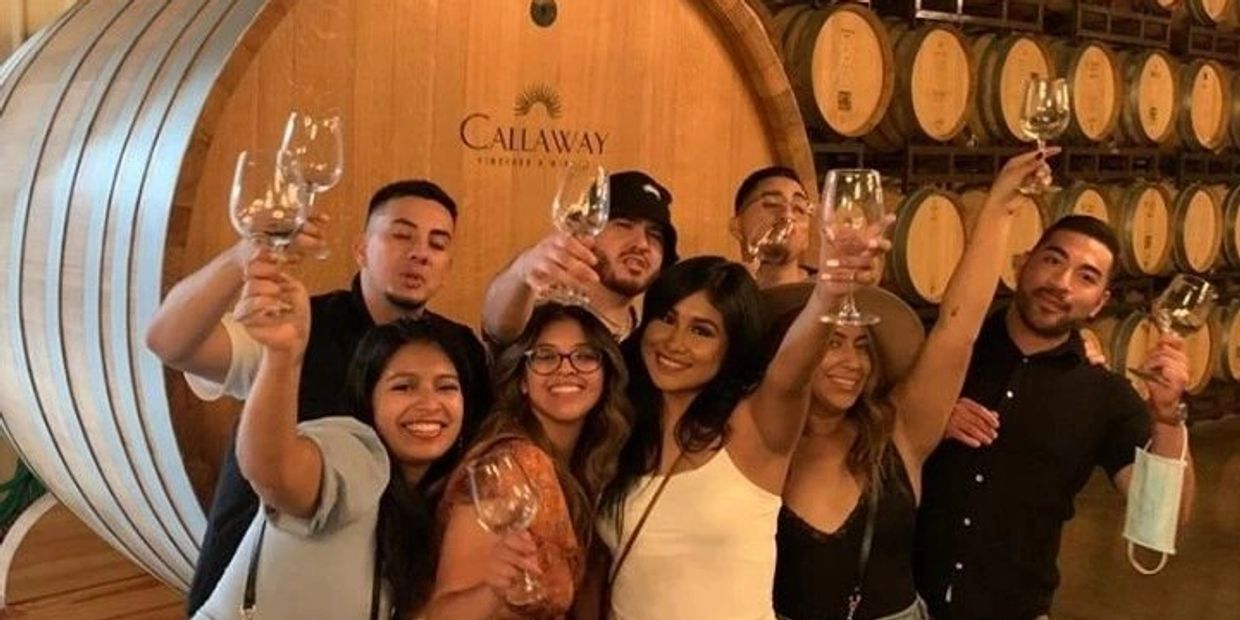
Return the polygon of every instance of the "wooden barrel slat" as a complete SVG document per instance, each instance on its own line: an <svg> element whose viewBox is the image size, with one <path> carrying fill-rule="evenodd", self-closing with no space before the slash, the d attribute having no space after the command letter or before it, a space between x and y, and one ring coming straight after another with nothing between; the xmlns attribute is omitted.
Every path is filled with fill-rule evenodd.
<svg viewBox="0 0 1240 620"><path fill-rule="evenodd" d="M1176 194L1173 204L1172 229L1174 265L1178 270L1199 273L1203 273L1213 268L1219 257L1222 244L1223 217L1219 197L1204 184L1191 184Z"/></svg>
<svg viewBox="0 0 1240 620"><path fill-rule="evenodd" d="M910 141L949 142L958 136L966 126L977 82L970 62L968 43L958 30L946 25L929 23L913 28L903 22L889 22L891 38L894 42L895 92L887 114L875 131L866 136L866 143L881 151L897 150Z"/></svg>
<svg viewBox="0 0 1240 620"><path fill-rule="evenodd" d="M1046 226L1044 210L1040 197L1019 195L1015 200L1016 206L1001 273L1001 283L1010 290L1015 290L1017 281L1014 259L1032 249L1041 236ZM987 188L971 188L963 191L960 198L967 237L971 237L975 223L987 195Z"/></svg>
<svg viewBox="0 0 1240 620"><path fill-rule="evenodd" d="M1044 204L1046 215L1044 219L1048 226L1065 216L1072 215L1086 215L1094 217L1104 222L1110 223L1110 204L1105 190L1101 187L1091 183L1075 182L1061 190L1052 194Z"/></svg>
<svg viewBox="0 0 1240 620"><path fill-rule="evenodd" d="M1224 217L1224 238L1222 242L1222 249L1224 257L1228 265L1233 268L1240 268L1240 185L1236 185L1226 192L1222 206Z"/></svg>
<svg viewBox="0 0 1240 620"><path fill-rule="evenodd" d="M1115 54L1102 43L1092 42L1076 45L1061 41L1052 45L1052 51L1056 59L1058 74L1067 80L1070 88L1072 113L1067 133L1067 138L1090 142L1103 142L1109 138L1118 124L1124 89L1120 67Z"/></svg>
<svg viewBox="0 0 1240 620"><path fill-rule="evenodd" d="M894 87L894 68L891 41L886 28L876 14L864 6L853 4L840 4L821 10L809 5L794 5L779 10L774 16L774 27L797 99L808 123L845 138L860 138L874 129L882 119L891 101Z"/></svg>
<svg viewBox="0 0 1240 620"><path fill-rule="evenodd" d="M897 218L892 236L893 248L887 259L887 282L901 295L917 303L936 304L941 301L949 280L963 253L965 230L958 197L950 192L933 188L922 188L904 197L892 192L887 193L888 210L895 213Z"/></svg>
<svg viewBox="0 0 1240 620"><path fill-rule="evenodd" d="M1131 185L1114 187L1111 192L1110 220L1120 242L1119 264L1124 273L1138 277L1159 275L1167 268L1171 252L1171 195L1164 186L1139 180Z"/></svg>
<svg viewBox="0 0 1240 620"><path fill-rule="evenodd" d="M1213 369L1213 377L1226 381L1233 382L1240 381L1240 304L1233 303L1217 307L1211 317L1212 328L1215 339L1215 361Z"/></svg>
<svg viewBox="0 0 1240 620"><path fill-rule="evenodd" d="M1232 0L1184 0L1184 5L1189 16L1198 23L1205 26L1215 26L1223 22L1229 17L1229 13L1235 10Z"/></svg>
<svg viewBox="0 0 1240 620"><path fill-rule="evenodd" d="M1229 137L1229 127L1232 109L1231 78L1223 67L1214 61L1198 60L1185 65L1180 71L1180 107L1178 135L1182 143L1189 148L1214 151L1225 146Z"/></svg>
<svg viewBox="0 0 1240 620"><path fill-rule="evenodd" d="M1169 141L1175 133L1180 103L1180 87L1174 61L1167 53L1160 50L1146 50L1138 52L1129 52L1121 55L1119 63L1123 69L1123 80L1125 91L1118 130L1127 143L1139 145L1160 145Z"/></svg>
<svg viewBox="0 0 1240 620"><path fill-rule="evenodd" d="M1020 125L1021 109L1025 84L1031 75L1055 77L1054 64L1048 47L1039 39L1023 34L1000 36L993 34L984 34L975 39L971 47L971 58L976 67L977 85L974 107L969 119L969 128L980 143L996 143L1026 140Z"/></svg>

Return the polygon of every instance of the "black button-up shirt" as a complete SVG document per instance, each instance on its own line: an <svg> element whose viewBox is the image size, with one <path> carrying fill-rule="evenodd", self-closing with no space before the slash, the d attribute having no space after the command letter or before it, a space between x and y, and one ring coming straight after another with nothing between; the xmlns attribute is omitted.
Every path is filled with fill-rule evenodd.
<svg viewBox="0 0 1240 620"><path fill-rule="evenodd" d="M1049 611L1059 579L1056 563L1062 527L1074 514L1073 501L1097 465L1113 476L1134 460L1134 448L1145 444L1151 434L1147 406L1124 377L1087 362L1082 341L1075 331L1062 346L1026 357L1011 340L1002 310L988 319L975 346L962 394L999 414L998 438L992 445L975 449L948 438L929 459L923 473L923 502L919 512L915 566L918 588L937 620L1029 620Z"/></svg>
<svg viewBox="0 0 1240 620"><path fill-rule="evenodd" d="M345 390L347 372L358 343L375 324L362 297L359 278L355 277L351 288L312 297L310 301L311 327L300 380L298 399L298 421L306 421L333 415L357 415L349 410ZM235 452L235 443L230 443L217 482L208 520L208 524L187 602L188 611L191 616L208 598L227 567L257 511L258 499L241 473ZM435 330L465 352L470 368L460 369L462 390L473 401L470 410L484 414L489 406L490 392L486 356L481 343L469 328L428 310L420 318L435 325ZM470 423L462 432L470 432L479 420L466 420Z"/></svg>

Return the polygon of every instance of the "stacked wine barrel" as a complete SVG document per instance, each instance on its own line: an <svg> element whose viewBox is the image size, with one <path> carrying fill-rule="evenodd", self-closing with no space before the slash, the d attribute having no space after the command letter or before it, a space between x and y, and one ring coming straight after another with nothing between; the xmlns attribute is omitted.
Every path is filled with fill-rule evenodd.
<svg viewBox="0 0 1240 620"><path fill-rule="evenodd" d="M1051 142L1073 149L1115 154L1144 153L1171 160L1184 154L1234 156L1240 149L1240 73L1223 60L1183 56L1168 48L1118 45L1086 38L1066 38L1015 29L987 30L934 21L911 22L887 9L900 3L813 3L773 1L769 29L786 65L812 143L850 143L879 161L897 161L909 147L1018 147L1031 141L1020 123L1025 83L1031 75L1065 79L1072 95L1067 130ZM1083 214L1108 222L1117 234L1116 275L1127 289L1154 294L1177 272L1211 277L1240 269L1240 181L1210 184L1170 176L1170 166L1141 178L1059 175L1053 192L1019 198L1000 280L1007 290L1016 288L1016 258L1034 246L1046 228L1066 215ZM986 197L987 187L946 176L922 187L891 184L884 203L897 216L884 284L912 303L931 307L940 302ZM1240 311L1225 300L1209 327L1189 338L1193 392L1203 390L1211 379L1240 381ZM1114 0L1111 9L1168 15L1176 36L1188 27L1230 29L1240 20L1240 3L1233 0ZM1099 323L1101 349L1108 353L1117 371L1140 364L1153 326L1131 303L1118 314L1108 309ZM1047 0L1046 12L1065 14L1075 8L1075 0Z"/></svg>

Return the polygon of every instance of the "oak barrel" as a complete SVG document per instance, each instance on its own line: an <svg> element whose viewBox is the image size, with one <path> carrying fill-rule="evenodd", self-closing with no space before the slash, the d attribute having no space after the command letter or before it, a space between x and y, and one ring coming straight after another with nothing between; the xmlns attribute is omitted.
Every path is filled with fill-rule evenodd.
<svg viewBox="0 0 1240 620"><path fill-rule="evenodd" d="M1020 126L1021 110L1025 85L1031 75L1055 77L1054 63L1048 48L1041 39L1025 34L1014 34L1003 36L995 34L983 34L974 39L971 48L971 58L976 68L977 84L975 103L968 122L972 133L980 143L1001 143L1027 140Z"/></svg>
<svg viewBox="0 0 1240 620"><path fill-rule="evenodd" d="M1233 268L1240 269L1240 225L1240 185L1236 185L1227 190L1222 201L1223 225L1222 253L1227 265Z"/></svg>
<svg viewBox="0 0 1240 620"><path fill-rule="evenodd" d="M1044 215L1041 196L1030 196L1020 195L1014 199L1016 206L1000 278L1003 285L1010 290L1015 290L1018 277L1014 263L1016 258L1032 249L1040 238L1045 228ZM960 198L967 237L971 238L974 226L988 193L987 188L975 187L963 191Z"/></svg>
<svg viewBox="0 0 1240 620"><path fill-rule="evenodd" d="M335 249L329 261L303 264L302 274L314 292L345 286L355 270L348 243L360 231L369 197L379 185L409 176L435 179L455 197L460 208L452 279L431 304L441 313L476 326L485 284L519 249L550 231L549 205L562 165L575 160L648 170L672 190L682 255L736 252L725 227L737 182L756 167L782 162L812 180L812 157L792 90L760 18L748 4L734 0L600 0L566 5L545 28L532 20L528 3L355 0L172 0L163 2L84 0L24 45L0 77L0 365L0 409L7 434L41 480L92 529L166 583L182 589L189 584L205 524L202 505L216 476L213 465L229 436L233 407L203 408L143 345L143 335L164 290L235 241L225 207L232 163L241 148L275 148L289 110L341 112L345 127L345 179L319 203L334 219L328 236Z"/></svg>
<svg viewBox="0 0 1240 620"><path fill-rule="evenodd" d="M1227 20L1235 10L1233 0L1184 0L1184 6L1188 15L1199 24L1206 26L1215 26Z"/></svg>
<svg viewBox="0 0 1240 620"><path fill-rule="evenodd" d="M1124 85L1117 57L1109 47L1097 42L1087 42L1077 45L1058 40L1051 48L1056 60L1057 73L1067 80L1071 94L1071 118L1065 138L1086 142L1103 142L1109 139L1118 124L1123 100Z"/></svg>
<svg viewBox="0 0 1240 620"><path fill-rule="evenodd" d="M1172 202L1170 192L1162 185L1137 180L1133 184L1111 187L1109 217L1120 244L1120 253L1117 259L1119 267L1125 274L1138 277L1159 275L1164 272L1170 260L1171 248L1170 226Z"/></svg>
<svg viewBox="0 0 1240 620"><path fill-rule="evenodd" d="M858 4L843 3L819 9L810 5L791 5L776 12L772 23L801 111L810 125L844 138L859 138L873 130L886 113L894 91L894 63L890 38L880 18L868 8Z"/></svg>
<svg viewBox="0 0 1240 620"><path fill-rule="evenodd" d="M1214 377L1221 380L1232 382L1240 381L1240 304L1235 302L1217 307L1212 314L1211 321L1215 341L1215 362L1213 372Z"/></svg>
<svg viewBox="0 0 1240 620"><path fill-rule="evenodd" d="M1174 195L1171 229L1174 265L1177 270L1198 273L1203 273L1213 268L1220 256L1223 232L1223 215L1220 196L1204 184L1190 184Z"/></svg>
<svg viewBox="0 0 1240 620"><path fill-rule="evenodd" d="M1229 129L1233 104L1232 100L1231 77L1225 68L1217 62L1208 60L1197 60L1184 65L1180 70L1180 112L1178 120L1178 136L1184 146L1194 149L1216 151L1226 146L1230 134Z"/></svg>
<svg viewBox="0 0 1240 620"><path fill-rule="evenodd" d="M1048 226L1065 216L1072 215L1086 215L1094 217L1104 222L1111 223L1110 214L1110 202L1104 188L1095 184L1077 181L1050 194L1044 203L1045 216L1044 220Z"/></svg>
<svg viewBox="0 0 1240 620"><path fill-rule="evenodd" d="M881 151L897 150L909 142L948 142L959 136L966 126L976 84L969 55L968 43L958 30L943 24L926 23L914 28L903 22L891 21L890 34L894 42L895 92L886 116L873 132L866 136L866 143Z"/></svg>
<svg viewBox="0 0 1240 620"><path fill-rule="evenodd" d="M894 212L897 218L891 237L893 247L886 261L886 280L888 285L911 302L922 304L938 304L941 300L951 276L963 253L965 238L965 230L959 198L954 193L926 186L905 196L889 191L885 195L889 212Z"/></svg>
<svg viewBox="0 0 1240 620"><path fill-rule="evenodd" d="M1180 87L1177 78L1175 61L1164 51L1152 49L1123 53L1119 61L1123 69L1125 89L1118 132L1125 142L1136 145L1160 145L1169 141L1174 134L1180 105L1179 97Z"/></svg>

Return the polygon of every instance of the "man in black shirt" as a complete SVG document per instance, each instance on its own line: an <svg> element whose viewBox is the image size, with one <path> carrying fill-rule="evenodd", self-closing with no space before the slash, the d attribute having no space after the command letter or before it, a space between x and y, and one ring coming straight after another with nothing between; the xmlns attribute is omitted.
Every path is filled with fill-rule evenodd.
<svg viewBox="0 0 1240 620"><path fill-rule="evenodd" d="M1162 337L1143 366L1159 378L1148 382L1149 399L1143 401L1126 378L1087 361L1077 327L1100 310L1108 298L1107 287L1117 251L1115 235L1102 221L1073 215L1054 224L1018 266L1020 275L1012 306L987 320L976 344L960 402L951 416L946 439L925 466L915 565L918 588L937 620L1034 620L1048 613L1059 578L1056 566L1062 525L1073 516L1073 501L1096 465L1104 468L1120 491L1127 494L1135 450L1150 441L1152 453L1178 459L1187 441L1180 398L1187 379L1187 361L1177 336ZM1187 469L1181 514L1191 502L1193 478L1191 466Z"/></svg>
<svg viewBox="0 0 1240 620"><path fill-rule="evenodd" d="M471 361L461 383L471 398L484 400L479 410L485 412L489 394L485 352L471 329L427 310L425 305L441 287L450 268L456 217L456 204L441 188L428 181L398 181L379 190L370 202L365 229L352 250L359 269L350 288L311 298L311 327L299 395L299 421L332 415L355 414L346 409L343 389L347 370L357 344L371 327L405 317L420 317L457 340ZM244 400L256 374L262 350L227 314L241 288L246 270L274 272L281 269L269 253L243 241L176 285L162 303L147 332L147 346L168 365L182 371L198 396L210 400L225 394ZM241 474L231 445L217 483L204 540L187 602L189 616L207 599L233 556L258 506L257 498ZM308 253L320 246L320 218L307 225L294 243ZM466 420L466 433L479 421Z"/></svg>

